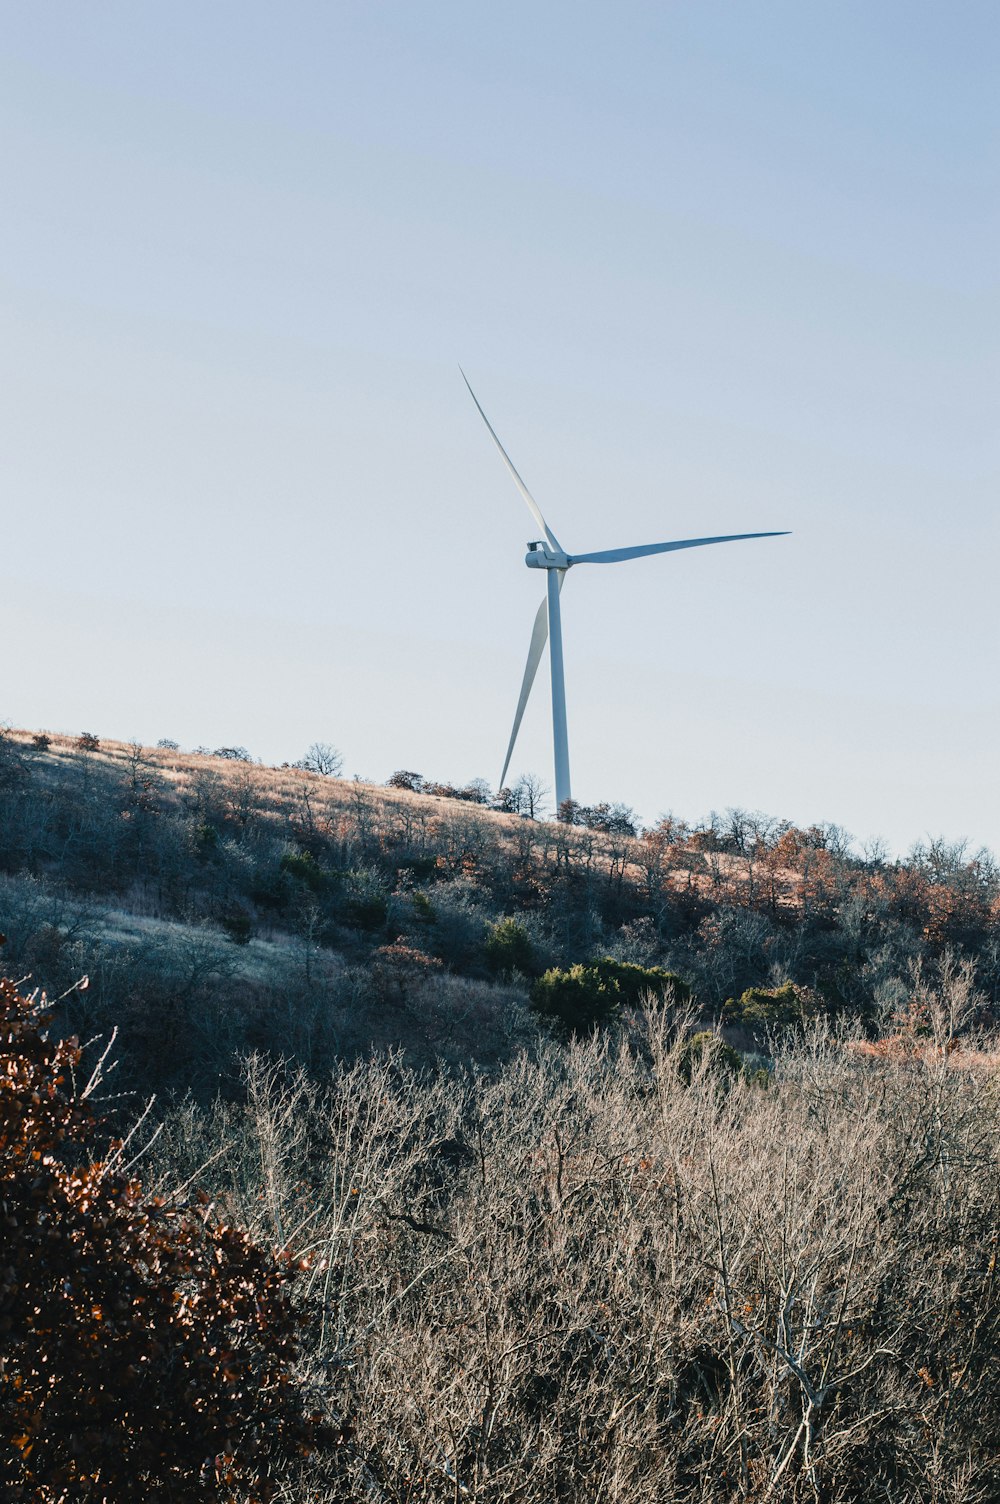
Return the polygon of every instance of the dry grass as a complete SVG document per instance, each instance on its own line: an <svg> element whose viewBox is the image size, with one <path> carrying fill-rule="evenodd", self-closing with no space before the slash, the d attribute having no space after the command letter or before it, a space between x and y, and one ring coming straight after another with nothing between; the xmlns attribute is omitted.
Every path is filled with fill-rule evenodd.
<svg viewBox="0 0 1000 1504"><path fill-rule="evenodd" d="M479 837L505 856L557 866L564 863L640 885L650 863L640 840L504 814L452 799L314 774L290 767L275 767L165 749L140 747L141 758L157 775L163 791L180 801L193 796L200 781L209 780L232 799L251 797L264 821L279 826L301 815L306 801L310 819L333 838L355 833L360 822L377 838L393 841L415 837L420 844L445 852L466 851ZM665 870L666 885L677 891L692 889L708 898L722 886L737 894L754 882L744 874L745 861L726 852L677 852L677 866ZM37 764L59 777L61 765L84 757L120 775L125 773L138 744L103 739L96 751L80 754L75 738L52 733L49 752L34 755ZM782 867L771 872L772 880L780 891L779 904L794 909L803 879L792 868ZM30 746L33 733L16 727L10 735L24 746Z"/></svg>

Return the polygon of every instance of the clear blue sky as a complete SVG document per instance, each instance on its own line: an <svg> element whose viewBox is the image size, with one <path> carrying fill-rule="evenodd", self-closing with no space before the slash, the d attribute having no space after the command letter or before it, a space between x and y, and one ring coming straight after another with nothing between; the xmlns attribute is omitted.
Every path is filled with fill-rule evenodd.
<svg viewBox="0 0 1000 1504"><path fill-rule="evenodd" d="M574 551L714 532L793 528L794 537L573 572L563 598L574 793L695 817L736 803L800 821L831 820L902 849L930 832L1000 846L997 671L1000 10L993 2L552 4L54 3L0 4L2 168L3 719L35 727L247 747L270 762L298 756L316 738L341 746L348 769L380 780L400 765L451 780L498 777L542 580L522 566L533 528L462 385L459 362L562 542ZM513 768L551 774L546 682L540 677Z"/></svg>

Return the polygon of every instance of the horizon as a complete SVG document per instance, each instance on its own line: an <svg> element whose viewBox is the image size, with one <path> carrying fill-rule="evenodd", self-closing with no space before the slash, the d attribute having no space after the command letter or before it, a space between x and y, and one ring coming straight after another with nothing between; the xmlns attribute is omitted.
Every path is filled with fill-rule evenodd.
<svg viewBox="0 0 1000 1504"><path fill-rule="evenodd" d="M854 859L905 863L919 857L920 853L938 845L970 862L983 858L999 865L997 855L988 845L963 836L952 840L929 831L913 839L905 848L895 848L878 836L860 838L833 817L799 824L778 812L721 804L697 814L666 808L650 818L612 794L593 801L623 808L637 820L637 839L663 821L677 819L692 832L709 828L714 822L739 814L781 826L803 830L818 829L837 834L848 856ZM310 748L303 747L279 759L267 760L238 743L211 748L203 744L161 746L156 742L102 735L87 727L77 731L7 725L2 728L16 737L32 737L40 732L73 744L88 731L98 737L98 751L109 749L125 750L138 745L143 752L158 752L167 757L215 759L226 764L238 762L272 773L296 769ZM379 779L345 768L334 774L317 775L342 783L358 783L377 792L393 789L389 781L398 772L415 773L429 785L448 783L432 770L426 772L399 764L386 779ZM535 779L542 792L537 816L520 815L544 823L559 823L549 781L528 769L523 776ZM452 780L455 793L483 784L490 798L498 797L500 789L480 773ZM416 797L449 800L449 795L422 788L410 791ZM509 817L510 813L468 801L468 808ZM246 753L246 758L223 755L231 752Z"/></svg>

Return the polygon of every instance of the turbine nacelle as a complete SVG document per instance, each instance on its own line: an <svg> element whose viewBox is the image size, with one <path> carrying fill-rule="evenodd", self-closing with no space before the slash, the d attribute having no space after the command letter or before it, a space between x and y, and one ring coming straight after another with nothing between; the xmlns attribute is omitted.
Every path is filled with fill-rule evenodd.
<svg viewBox="0 0 1000 1504"><path fill-rule="evenodd" d="M550 569L564 570L570 567L570 558L562 552L555 552L551 550L541 540L527 544L528 552L525 557L527 567L535 569Z"/></svg>

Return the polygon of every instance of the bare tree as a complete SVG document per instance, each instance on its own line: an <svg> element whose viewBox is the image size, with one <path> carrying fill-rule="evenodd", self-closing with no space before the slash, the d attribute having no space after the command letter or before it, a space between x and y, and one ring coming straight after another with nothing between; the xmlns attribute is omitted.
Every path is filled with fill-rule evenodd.
<svg viewBox="0 0 1000 1504"><path fill-rule="evenodd" d="M336 748L326 742L313 742L304 757L295 764L296 767L323 776L338 776L342 769L343 761L341 754Z"/></svg>
<svg viewBox="0 0 1000 1504"><path fill-rule="evenodd" d="M519 811L526 813L532 819L540 819L550 792L549 788L537 774L527 773L520 777L514 787L513 792Z"/></svg>

